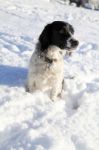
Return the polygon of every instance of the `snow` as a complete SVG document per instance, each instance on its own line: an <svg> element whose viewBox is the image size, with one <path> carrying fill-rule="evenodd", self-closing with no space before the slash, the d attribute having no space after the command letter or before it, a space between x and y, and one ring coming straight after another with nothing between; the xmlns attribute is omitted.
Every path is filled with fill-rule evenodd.
<svg viewBox="0 0 99 150"><path fill-rule="evenodd" d="M58 4L56 1L51 2L44 0L29 0L4 0L6 1L0 0L0 150L98 150L99 144L99 31L99 12L93 10L81 8L77 8L73 6L67 6L62 4ZM51 101L47 95L39 91L32 94L25 92L25 81L27 76L28 66L29 61L31 56L33 52L39 35L46 24L55 20L62 20L66 21L70 23L74 26L75 30L75 36L80 42L79 46L70 57L68 56L64 57L65 67L65 83L63 93L63 97L61 100L54 102Z"/></svg>

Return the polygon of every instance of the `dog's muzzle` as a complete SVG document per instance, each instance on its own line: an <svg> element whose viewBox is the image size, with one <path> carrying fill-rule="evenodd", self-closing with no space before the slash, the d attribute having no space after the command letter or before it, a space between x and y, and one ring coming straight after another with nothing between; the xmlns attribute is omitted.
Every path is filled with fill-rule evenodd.
<svg viewBox="0 0 99 150"><path fill-rule="evenodd" d="M66 47L68 50L77 48L77 47L79 44L79 42L73 38L69 38L67 42Z"/></svg>

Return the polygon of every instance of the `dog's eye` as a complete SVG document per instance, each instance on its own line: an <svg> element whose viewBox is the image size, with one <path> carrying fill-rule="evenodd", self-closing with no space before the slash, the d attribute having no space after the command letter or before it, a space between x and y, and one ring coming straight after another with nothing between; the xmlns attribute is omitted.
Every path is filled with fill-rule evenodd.
<svg viewBox="0 0 99 150"><path fill-rule="evenodd" d="M58 32L61 34L64 34L65 33L64 29L62 29Z"/></svg>

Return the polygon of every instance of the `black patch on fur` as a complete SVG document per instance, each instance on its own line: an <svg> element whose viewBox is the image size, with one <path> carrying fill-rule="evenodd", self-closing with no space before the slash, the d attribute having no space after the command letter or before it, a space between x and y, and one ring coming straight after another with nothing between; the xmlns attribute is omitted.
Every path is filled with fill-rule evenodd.
<svg viewBox="0 0 99 150"><path fill-rule="evenodd" d="M62 21L55 21L50 24L46 25L41 34L39 37L39 41L41 46L41 50L40 48L41 51L46 51L49 46L52 45L58 46L58 47L62 49L66 49L67 47L67 41L71 36L72 35L74 34L74 30L72 26L73 25L71 25L68 23L66 23Z"/></svg>
<svg viewBox="0 0 99 150"><path fill-rule="evenodd" d="M70 0L70 5L72 3L76 3L77 7L79 7L83 5L83 1L81 0Z"/></svg>
<svg viewBox="0 0 99 150"><path fill-rule="evenodd" d="M52 64L53 63L53 59L51 59L47 57L45 57L45 61L49 64Z"/></svg>

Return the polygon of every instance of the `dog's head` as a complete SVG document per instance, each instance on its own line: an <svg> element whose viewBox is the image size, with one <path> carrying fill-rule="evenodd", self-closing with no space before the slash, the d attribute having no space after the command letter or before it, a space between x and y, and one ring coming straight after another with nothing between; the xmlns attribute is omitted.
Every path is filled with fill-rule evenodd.
<svg viewBox="0 0 99 150"><path fill-rule="evenodd" d="M74 49L78 46L79 42L75 39L73 38L74 30L72 26L73 25L71 25L68 23L66 23L62 21L55 21L50 24L46 25L39 38L39 39L41 46L41 50L43 51L47 49L50 45L54 45L62 49L64 49L69 50Z"/></svg>

